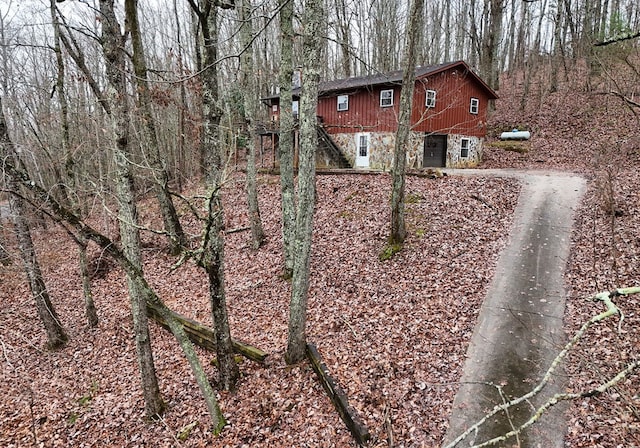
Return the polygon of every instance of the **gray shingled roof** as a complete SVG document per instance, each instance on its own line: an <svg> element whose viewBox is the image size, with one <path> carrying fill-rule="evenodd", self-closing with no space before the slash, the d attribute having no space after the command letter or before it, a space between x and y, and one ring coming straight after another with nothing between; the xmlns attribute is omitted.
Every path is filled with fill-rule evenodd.
<svg viewBox="0 0 640 448"><path fill-rule="evenodd" d="M319 88L320 94L368 86L391 84L402 84L403 70L397 70L392 72L356 77L342 79L320 83ZM457 64L457 62L436 65L417 67L415 73L415 77L418 78L437 72L449 67Z"/></svg>
<svg viewBox="0 0 640 448"><path fill-rule="evenodd" d="M371 86L395 84L402 84L403 70L398 70L392 72L363 76L340 79L331 81L321 82L318 87L320 96L337 92ZM417 79L437 73L459 65L474 77L497 99L497 96L481 78L476 75L464 61L457 61L442 64L418 67L415 69L415 78ZM280 98L277 94L263 98L262 101ZM299 96L300 92L300 87L292 90L293 96Z"/></svg>

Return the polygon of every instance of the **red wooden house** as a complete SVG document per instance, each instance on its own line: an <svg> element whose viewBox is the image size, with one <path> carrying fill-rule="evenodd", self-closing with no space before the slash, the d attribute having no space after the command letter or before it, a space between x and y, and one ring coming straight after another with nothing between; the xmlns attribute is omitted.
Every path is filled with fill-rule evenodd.
<svg viewBox="0 0 640 448"><path fill-rule="evenodd" d="M416 68L412 114L411 118L412 126L407 152L408 167L462 167L475 166L481 159L484 138L486 134L486 120L489 101L497 98L497 94L462 61ZM352 166L359 168L388 169L392 164L402 79L402 71L352 78L320 83L317 114L322 127ZM277 123L279 114L279 96L272 96L262 100L271 107L271 120ZM294 113L297 109L299 90L294 90Z"/></svg>

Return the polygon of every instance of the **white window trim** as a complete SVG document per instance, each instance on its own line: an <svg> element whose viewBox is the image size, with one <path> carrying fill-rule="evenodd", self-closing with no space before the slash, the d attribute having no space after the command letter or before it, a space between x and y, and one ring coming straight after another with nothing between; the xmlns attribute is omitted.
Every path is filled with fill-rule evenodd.
<svg viewBox="0 0 640 448"><path fill-rule="evenodd" d="M437 94L435 90L426 90L425 105L428 108L435 108L436 104L436 102ZM429 101L430 99L430 94L432 94L431 101Z"/></svg>
<svg viewBox="0 0 640 448"><path fill-rule="evenodd" d="M470 139L466 138L462 138L461 140L460 151L460 157L463 158L469 158L470 152ZM465 145L464 144L466 141L466 148L467 154L465 157L463 154L463 149L465 149Z"/></svg>
<svg viewBox="0 0 640 448"><path fill-rule="evenodd" d="M380 90L380 107L392 107L393 105L393 101L394 91L395 90L391 89ZM391 95L390 98L383 98L384 93L389 93L390 91ZM391 101L387 104L383 104L383 99L386 101Z"/></svg>
<svg viewBox="0 0 640 448"><path fill-rule="evenodd" d="M349 107L349 95L338 95L337 98L337 111L347 111ZM341 108L341 106L342 105L345 107ZM343 101L340 100L342 99Z"/></svg>
<svg viewBox="0 0 640 448"><path fill-rule="evenodd" d="M477 115L479 112L479 106L480 102L478 98L474 98L472 97L470 101L470 108L469 110L471 114Z"/></svg>
<svg viewBox="0 0 640 448"><path fill-rule="evenodd" d="M360 133L356 134L356 142L357 146L356 151L357 157L368 157L369 153L369 134L367 133ZM359 149L364 148L362 147L366 148L366 155L362 156ZM362 144L363 138L365 143L364 147Z"/></svg>

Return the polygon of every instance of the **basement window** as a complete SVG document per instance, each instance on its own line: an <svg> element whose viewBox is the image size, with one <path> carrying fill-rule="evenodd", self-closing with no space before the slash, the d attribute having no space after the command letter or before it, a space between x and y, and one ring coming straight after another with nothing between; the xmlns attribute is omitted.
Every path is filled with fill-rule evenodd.
<svg viewBox="0 0 640 448"><path fill-rule="evenodd" d="M428 108L434 108L436 105L436 91L434 90L426 90L426 97L425 106Z"/></svg>
<svg viewBox="0 0 640 448"><path fill-rule="evenodd" d="M338 95L337 100L337 110L340 111L346 111L348 110L349 96L347 95Z"/></svg>
<svg viewBox="0 0 640 448"><path fill-rule="evenodd" d="M380 95L380 107L388 107L393 106L393 89L389 89L387 90L381 90Z"/></svg>
<svg viewBox="0 0 640 448"><path fill-rule="evenodd" d="M469 156L470 140L466 138L462 138L464 139L461 139L461 150L460 154L461 158L468 158Z"/></svg>
<svg viewBox="0 0 640 448"><path fill-rule="evenodd" d="M475 98L471 98L470 103L470 113L473 114L478 114L479 112L479 99Z"/></svg>

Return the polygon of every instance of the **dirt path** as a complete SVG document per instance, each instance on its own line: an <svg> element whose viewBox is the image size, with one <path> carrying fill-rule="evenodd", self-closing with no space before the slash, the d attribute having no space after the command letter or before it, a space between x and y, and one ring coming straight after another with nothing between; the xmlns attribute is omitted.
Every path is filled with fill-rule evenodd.
<svg viewBox="0 0 640 448"><path fill-rule="evenodd" d="M563 318L565 303L563 273L569 253L570 237L574 211L584 191L586 181L579 177L563 173L526 172L506 170L468 170L465 175L490 175L516 177L522 180L523 186L516 211L509 244L501 254L494 278L482 307L468 351L461 385L455 400L445 445L449 443L503 400L524 395L537 384L565 341L563 330ZM558 408L547 413L529 431L498 446L542 447L547 448L562 447L565 428L562 409ZM530 418L532 406L543 401L540 399L511 410L508 417L503 412L458 446L471 446L471 439L478 443L505 433ZM548 397L560 388L562 380L560 375L544 391L543 397ZM500 386L503 396L496 386Z"/></svg>

